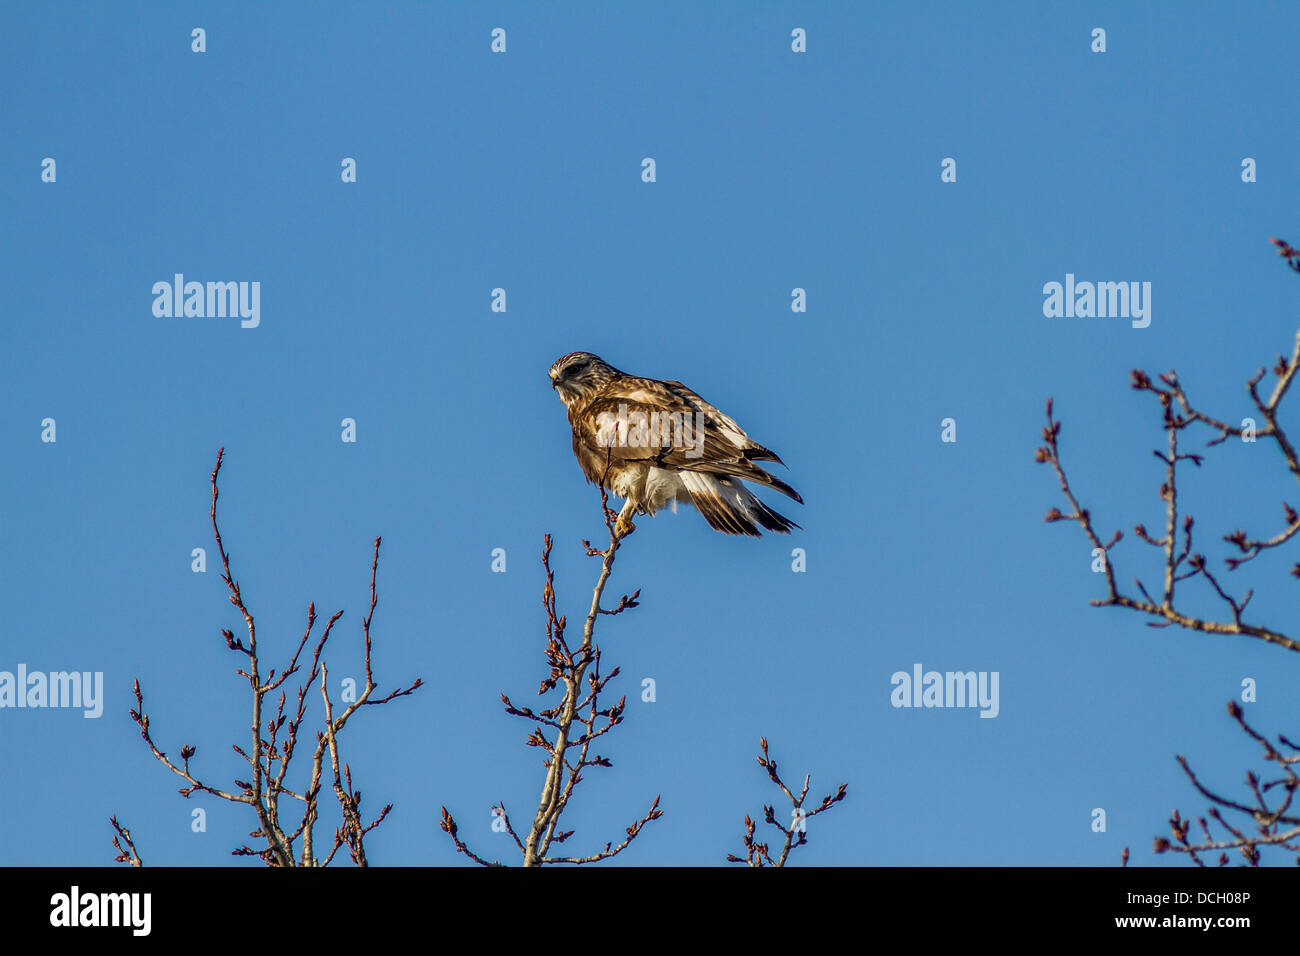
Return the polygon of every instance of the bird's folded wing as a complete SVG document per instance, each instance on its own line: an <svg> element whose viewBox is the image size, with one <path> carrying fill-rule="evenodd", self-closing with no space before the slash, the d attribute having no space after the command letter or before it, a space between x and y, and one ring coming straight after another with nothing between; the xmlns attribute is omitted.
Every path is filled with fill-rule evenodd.
<svg viewBox="0 0 1300 956"><path fill-rule="evenodd" d="M737 477L769 486L802 503L802 499L792 487L754 464L753 460L780 461L776 455L749 439L739 425L685 388L685 395L664 386L672 384L640 380L632 387L618 390L607 389L586 405L573 422L576 442L605 456L607 445L612 462L648 461L666 469Z"/></svg>

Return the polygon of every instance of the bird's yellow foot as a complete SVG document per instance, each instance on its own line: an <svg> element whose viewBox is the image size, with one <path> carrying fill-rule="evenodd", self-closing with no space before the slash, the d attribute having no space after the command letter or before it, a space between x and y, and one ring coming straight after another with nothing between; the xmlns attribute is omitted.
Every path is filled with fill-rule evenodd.
<svg viewBox="0 0 1300 956"><path fill-rule="evenodd" d="M615 533L620 538L627 536L634 531L636 527L629 516L620 515L615 525Z"/></svg>

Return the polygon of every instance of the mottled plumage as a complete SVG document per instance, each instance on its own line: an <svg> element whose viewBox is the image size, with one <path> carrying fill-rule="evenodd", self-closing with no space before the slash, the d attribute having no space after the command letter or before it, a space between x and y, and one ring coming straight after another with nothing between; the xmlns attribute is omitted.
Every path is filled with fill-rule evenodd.
<svg viewBox="0 0 1300 956"><path fill-rule="evenodd" d="M713 528L728 534L762 536L759 527L782 534L799 525L766 506L741 482L750 481L770 487L801 503L802 499L793 488L754 463L760 461L784 464L776 454L752 440L736 422L681 383L632 376L614 368L589 352L574 352L557 359L549 371L552 384L567 409L573 433L573 450L588 480L599 483L608 470L605 487L626 500L616 527L621 535L631 531L633 514L654 514L660 508L682 502L694 505Z"/></svg>

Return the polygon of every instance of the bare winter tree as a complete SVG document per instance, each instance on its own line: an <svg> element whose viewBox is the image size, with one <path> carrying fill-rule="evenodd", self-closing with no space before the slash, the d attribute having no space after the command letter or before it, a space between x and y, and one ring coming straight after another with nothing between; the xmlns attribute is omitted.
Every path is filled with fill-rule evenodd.
<svg viewBox="0 0 1300 956"><path fill-rule="evenodd" d="M609 768L611 760L592 750L592 744L623 721L627 697L602 708L599 697L620 671L617 667L601 675L601 650L596 641L596 623L601 615L615 616L638 605L639 590L621 597L616 608L605 609L600 606L622 540L614 527L619 514L611 509L602 478L601 505L610 543L601 551L582 541L588 555L603 559L584 624L580 644L573 646L566 636L567 617L557 612L553 572L549 563L552 540L549 534L544 539L542 562L545 573L543 602L547 620L545 658L549 673L540 686L538 696L559 692L557 701L542 710L516 706L505 694L500 695L507 713L534 724L526 744L544 751L544 779L537 809L521 836L502 801L492 811L512 839L525 867L557 863L584 864L611 858L627 848L648 823L662 816L657 795L646 814L627 827L625 837L616 844L611 840L596 852L574 855L557 851L576 831L561 829L561 819L574 792L589 768ZM462 853L483 866L502 865L478 855L461 837L454 818L444 805L441 826Z"/></svg>
<svg viewBox="0 0 1300 956"><path fill-rule="evenodd" d="M366 866L365 837L386 818L394 805L388 804L367 824L362 814L360 789L355 788L349 764L341 764L339 737L350 720L364 707L386 704L423 686L420 679L380 697L373 673L371 626L377 603L375 584L381 538L375 538L370 583L370 607L362 621L365 685L358 697L337 713L328 689L328 671L321 657L343 611L334 612L316 639L307 672L297 686L294 706L286 712L287 696L281 685L302 670L300 659L316 624L315 603L309 604L305 631L286 668L278 676L273 668L263 675L255 620L244 602L238 582L233 577L217 522L218 478L225 449L221 449L211 476L212 500L210 516L229 599L244 618L247 640L226 629L222 633L228 648L246 658L237 673L248 681L252 699L251 754L236 744L232 748L249 765L249 780L236 779L234 793L203 782L190 767L197 748L187 745L181 748L179 765L154 742L138 679L135 683L136 707L130 712L155 759L189 783L178 792L187 798L198 791L251 809L257 823L250 835L262 843L258 848L242 845L232 852L239 856L258 856L270 866L326 866L343 847L356 865ZM286 782L308 708L308 697L318 680L325 718L323 729L316 731L309 772L301 789L292 789ZM327 853L322 857L315 838L320 812L319 793L328 781L342 814ZM142 863L131 833L113 817L115 860L139 867Z"/></svg>
<svg viewBox="0 0 1300 956"><path fill-rule="evenodd" d="M611 760L591 750L592 744L623 721L626 697L611 706L600 706L600 696L619 672L617 666L602 677L600 648L596 642L596 627L601 616L614 616L637 606L640 590L621 596L617 606L606 610L601 604L617 553L625 537L615 528L619 514L609 507L605 486L609 465L600 483L601 508L610 543L601 550L582 540L587 555L603 559L584 624L581 643L574 648L565 637L567 618L557 612L553 573L550 565L551 535L544 537L542 563L546 578L543 593L547 640L545 658L549 673L541 683L538 695L559 694L551 705L541 710L516 705L507 695L500 695L507 713L534 724L526 744L544 751L544 778L538 805L526 830L517 829L502 802L491 810L502 828L511 837L525 867L557 863L584 864L609 859L626 849L642 832L646 825L662 816L657 795L646 813L626 828L625 835L618 843L609 840L602 849L579 855L556 851L575 831L561 829L561 818L576 787L584 780L587 768L609 768ZM802 810L810 783L807 777L797 799L777 776L775 761L768 761L766 739L759 762L792 802L792 826L787 830L775 821L773 808L767 807L767 820L783 832L785 841L777 862L767 856L767 847L753 842L753 823L746 818L748 829L746 844L753 865L784 865L791 849L806 843L806 829L801 822L845 798L845 785L814 810ZM478 854L462 839L453 816L443 806L441 825L461 852L483 866L503 865Z"/></svg>
<svg viewBox="0 0 1300 956"><path fill-rule="evenodd" d="M1193 548L1194 519L1181 501L1179 479L1187 465L1202 467L1203 454L1185 451L1190 434L1209 432L1208 448L1234 438L1272 441L1286 470L1300 483L1300 454L1280 419L1280 408L1300 370L1300 336L1298 332L1289 358L1280 354L1273 369L1275 380L1267 398L1259 390L1268 372L1262 368L1247 382L1248 395L1262 423L1229 424L1226 416L1210 415L1194 405L1175 371L1159 374L1154 381L1144 370L1132 371L1132 387L1155 398L1160 407L1166 447L1154 453L1164 467L1159 493L1165 512L1164 528L1157 536L1138 523L1134 536L1161 554L1161 584L1150 589L1138 578L1133 579L1134 592L1121 587L1111 552L1123 537L1119 530L1103 545L1090 512L1078 501L1060 458L1061 423L1054 417L1052 399L1047 400L1047 425L1035 460L1053 466L1069 510L1051 509L1044 520L1077 522L1102 562L1107 595L1091 602L1094 606L1124 608L1147 616L1149 627L1177 626L1197 632L1257 639L1289 651L1300 651L1300 639L1246 614L1254 591L1239 592L1228 582L1228 574L1264 553L1277 551L1300 535L1300 511L1282 502L1283 527L1272 534L1254 535L1239 529L1220 535L1231 548L1221 570L1212 570L1209 557ZM1175 810L1170 820L1173 839L1157 838L1155 852L1182 852L1197 864L1206 865L1203 857L1216 855L1219 866L1229 863L1229 851L1236 851L1246 865L1259 865L1264 847L1285 851L1300 863L1300 809L1292 805L1300 782L1294 768L1300 761L1300 747L1280 735L1276 746L1246 722L1238 704L1229 703L1229 714L1262 751L1262 759L1273 766L1264 779L1253 771L1247 773L1248 798L1236 801L1205 786L1181 754L1176 759L1198 791L1212 804L1207 817L1197 818L1198 834L1192 834L1191 822ZM1199 582L1222 608L1222 614L1207 617L1187 607L1185 582ZM1300 274L1300 252L1282 240L1272 240L1291 269ZM1290 572L1300 579L1300 562Z"/></svg>
<svg viewBox="0 0 1300 956"><path fill-rule="evenodd" d="M255 621L234 578L217 523L218 479L224 448L211 475L213 532L230 601L244 618L247 640L223 629L226 646L247 659L236 672L249 683L252 704L251 755L237 744L233 750L250 766L250 779L236 779L233 793L204 782L190 766L197 748L182 746L179 764L155 744L139 681L135 681L136 707L130 712L154 758L188 783L178 791L187 798L197 792L251 808L258 824L250 835L263 843L235 848L234 855L259 857L272 866L326 866L344 847L356 865L368 865L364 838L392 811L391 803L366 823L349 765L341 763L339 737L352 717L363 707L388 703L423 686L421 679L380 697L372 669L371 625L377 603L376 580L380 540L376 537L371 571L369 611L362 620L365 686L358 698L337 714L328 690L328 671L321 657L343 611L331 616L313 646L310 665L300 662L317 623L314 603L308 607L306 629L286 668L278 676L273 668L263 676ZM578 856L559 850L575 832L560 825L573 794L589 769L613 766L593 745L623 721L627 698L605 705L601 697L620 670L602 671L596 628L601 616L615 616L638 606L640 591L622 595L613 609L601 605L622 539L615 525L619 514L608 506L608 493L601 488L601 508L610 543L602 550L582 541L587 554L602 560L579 644L566 637L567 617L558 613L550 554L553 540L546 534L543 549L547 674L537 693L559 697L542 710L517 705L502 693L505 711L534 725L526 744L544 750L544 778L537 808L526 828L517 828L502 802L493 809L504 831L510 835L525 867L557 863L586 864L611 858L630 846L647 824L662 817L658 795L618 841ZM845 786L815 809L804 811L809 779L797 798L781 781L763 743L761 763L792 803L792 827L780 827L770 806L767 820L783 832L785 843L774 861L765 845L754 842L751 820L746 845L754 865L784 865L792 849L807 842L803 821L845 798ZM285 784L308 710L308 698L318 681L325 717L324 728L316 732L309 776L300 790ZM318 797L328 777L342 816L323 859L316 848L315 831L321 810ZM131 831L113 816L115 860L137 867L144 864ZM441 825L461 852L484 866L500 865L479 855L464 841L450 812L443 806ZM306 666L292 709L283 685Z"/></svg>

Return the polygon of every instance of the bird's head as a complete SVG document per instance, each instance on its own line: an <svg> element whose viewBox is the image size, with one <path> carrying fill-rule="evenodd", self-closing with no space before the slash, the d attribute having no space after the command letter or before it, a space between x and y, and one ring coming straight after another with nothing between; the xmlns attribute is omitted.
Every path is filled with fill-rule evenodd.
<svg viewBox="0 0 1300 956"><path fill-rule="evenodd" d="M566 407L593 394L607 382L617 375L618 371L594 354L586 352L573 352L565 355L555 361L548 372L553 386Z"/></svg>

